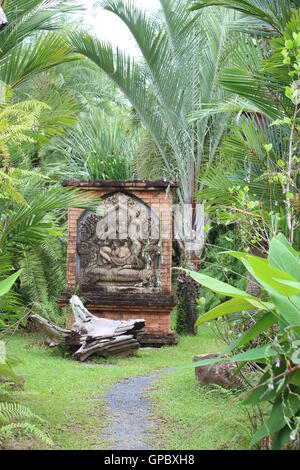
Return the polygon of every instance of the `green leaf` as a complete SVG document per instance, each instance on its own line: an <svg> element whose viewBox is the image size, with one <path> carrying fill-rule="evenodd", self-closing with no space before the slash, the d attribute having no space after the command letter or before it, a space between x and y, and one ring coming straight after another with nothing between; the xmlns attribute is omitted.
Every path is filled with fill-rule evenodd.
<svg viewBox="0 0 300 470"><path fill-rule="evenodd" d="M257 320L255 324L241 336L232 342L228 347L223 353L225 355L232 351L233 349L240 348L247 344L258 336L262 333L266 331L274 325L277 321L277 316L269 312L269 313L264 314L261 318Z"/></svg>
<svg viewBox="0 0 300 470"><path fill-rule="evenodd" d="M298 293L298 289L289 285L284 286L281 282L275 281L277 279L295 282L296 281L295 277L281 269L281 265L277 261L278 268L270 263L268 260L255 256L233 251L224 252L240 260L245 266L255 279L257 279L270 294L288 296L292 296ZM293 273L298 268L293 267ZM271 257L273 263L274 254ZM272 252L274 253L274 247Z"/></svg>
<svg viewBox="0 0 300 470"><path fill-rule="evenodd" d="M279 431L273 434L272 441L271 449L274 450L279 450L284 449L289 442L290 442L290 438L291 430L288 426L286 426Z"/></svg>
<svg viewBox="0 0 300 470"><path fill-rule="evenodd" d="M271 144L266 144L265 147L266 152L268 153L273 149L273 145Z"/></svg>
<svg viewBox="0 0 300 470"><path fill-rule="evenodd" d="M297 253L289 244L285 237L281 234L271 240L268 259L270 264L275 267L292 275L296 280L300 281L300 261L299 257Z"/></svg>
<svg viewBox="0 0 300 470"><path fill-rule="evenodd" d="M203 315L199 318L195 324L195 328L202 324L216 319L221 316L224 316L230 314L239 312L243 310L249 309L251 306L247 300L243 298L237 297L230 300L219 305Z"/></svg>
<svg viewBox="0 0 300 470"><path fill-rule="evenodd" d="M274 278L275 281L281 283L281 284L289 286L294 288L297 289L298 292L300 292L300 282L284 280L280 279L276 279Z"/></svg>
<svg viewBox="0 0 300 470"><path fill-rule="evenodd" d="M219 305L203 315L199 317L195 325L195 328L204 323L214 320L219 317L243 311L244 310L248 310L254 307L260 310L270 310L274 309L274 305L271 303L267 303L263 302L259 299L255 300L236 297L230 300Z"/></svg>
<svg viewBox="0 0 300 470"><path fill-rule="evenodd" d="M224 295L230 297L238 297L250 299L257 301L256 297L252 296L246 292L231 286L221 281L215 279L209 276L185 269L181 269L188 273L195 281L204 286L219 294Z"/></svg>
<svg viewBox="0 0 300 470"><path fill-rule="evenodd" d="M251 392L243 401L243 405L256 405L260 402L266 401L270 401L275 399L280 388L280 391L284 390L288 380L288 376L286 375L281 378L272 381L271 378L270 372L271 371L267 370L260 379L258 383L259 387L251 391ZM272 367L272 375L275 376L284 373L286 370L286 363L284 358L280 357L280 363L278 368L274 364ZM273 383L273 388L269 388L268 384Z"/></svg>
<svg viewBox="0 0 300 470"><path fill-rule="evenodd" d="M246 255L241 260L250 273L252 274L254 278L258 280L267 291L271 294L280 295L289 297L294 295L298 293L298 289L293 288L295 287L286 286L276 281L277 278L283 280L292 281L296 281L296 279L288 273L277 268L269 264L268 260L254 256L250 255Z"/></svg>
<svg viewBox="0 0 300 470"><path fill-rule="evenodd" d="M290 299L284 296L276 295L272 295L271 298L279 313L280 317L280 322L281 330L289 326L295 327L300 326L300 296L292 296Z"/></svg>
<svg viewBox="0 0 300 470"><path fill-rule="evenodd" d="M288 40L286 41L285 42L285 47L289 50L293 49L294 45L292 40Z"/></svg>
<svg viewBox="0 0 300 470"><path fill-rule="evenodd" d="M200 9L204 8L208 6L221 6L234 9L249 16L252 15L274 27L276 24L276 28L279 27L278 23L279 19L275 8L267 8L268 2L262 2L260 1L256 2L252 0L203 0L201 1L197 0L193 0L189 8L191 11Z"/></svg>
<svg viewBox="0 0 300 470"><path fill-rule="evenodd" d="M300 388L300 370L296 370L291 376L290 380L290 384L293 384Z"/></svg>
<svg viewBox="0 0 300 470"><path fill-rule="evenodd" d="M268 419L260 429L256 432L251 441L250 445L252 446L263 439L264 437L269 436L273 434L283 428L286 424L286 419L294 416L296 412L300 409L300 397L295 395L290 395L282 401L282 397L279 395L279 401L275 402L270 415Z"/></svg>
<svg viewBox="0 0 300 470"><path fill-rule="evenodd" d="M217 362L238 362L257 361L261 360L263 361L267 358L275 357L279 354L268 345L266 345L261 347L254 349L228 357L224 357L220 356L216 358L202 360L193 364L194 367L200 366L211 365L215 364Z"/></svg>
<svg viewBox="0 0 300 470"><path fill-rule="evenodd" d="M19 271L10 276L6 279L0 282L0 297L6 295L4 294L8 293L11 288L17 279L20 275L22 271L23 270L19 270Z"/></svg>

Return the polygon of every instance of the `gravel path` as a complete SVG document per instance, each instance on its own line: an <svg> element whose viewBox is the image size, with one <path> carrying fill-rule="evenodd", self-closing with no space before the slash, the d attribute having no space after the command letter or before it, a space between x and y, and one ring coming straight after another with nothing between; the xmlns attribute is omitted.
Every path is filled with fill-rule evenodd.
<svg viewBox="0 0 300 470"><path fill-rule="evenodd" d="M112 442L111 450L150 450L154 448L151 445L151 438L155 424L155 419L151 413L152 402L146 397L149 390L155 383L158 377L159 373L146 376L136 377L120 382L110 388L108 395L104 397L106 404L106 411L109 419L109 423L104 434L100 434L99 438Z"/></svg>

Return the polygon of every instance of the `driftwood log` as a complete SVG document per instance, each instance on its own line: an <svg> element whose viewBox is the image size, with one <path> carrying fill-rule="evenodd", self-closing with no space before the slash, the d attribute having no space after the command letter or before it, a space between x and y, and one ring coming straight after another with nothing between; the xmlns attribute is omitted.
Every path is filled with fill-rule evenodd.
<svg viewBox="0 0 300 470"><path fill-rule="evenodd" d="M71 353L76 360L84 361L91 355L96 354L103 357L114 356L127 356L133 354L139 347L139 343L136 338L136 334L145 327L145 320L141 319L136 320L116 321L96 317L89 312L77 296L73 296L70 300L71 305L75 319L75 322L71 330L60 328L39 315L31 315L31 319L39 325L46 333L50 338L48 344L51 347L61 346L67 351Z"/></svg>

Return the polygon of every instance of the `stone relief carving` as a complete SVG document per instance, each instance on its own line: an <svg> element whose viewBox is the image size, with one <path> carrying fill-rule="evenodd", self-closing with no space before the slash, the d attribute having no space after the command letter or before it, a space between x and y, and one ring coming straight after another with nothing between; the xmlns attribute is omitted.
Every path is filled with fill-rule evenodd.
<svg viewBox="0 0 300 470"><path fill-rule="evenodd" d="M79 261L79 266L77 278L79 288L86 291L91 291L102 287L109 291L122 288L158 288L160 284L159 265L160 258L159 221L150 208L140 201L123 193L118 193L105 198L101 207L104 215L100 216L90 212L79 222L77 250Z"/></svg>

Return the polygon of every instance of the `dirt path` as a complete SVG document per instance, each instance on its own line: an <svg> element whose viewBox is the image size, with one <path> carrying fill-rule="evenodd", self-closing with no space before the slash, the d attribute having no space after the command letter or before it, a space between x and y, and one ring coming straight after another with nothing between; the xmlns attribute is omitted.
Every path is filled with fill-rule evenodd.
<svg viewBox="0 0 300 470"><path fill-rule="evenodd" d="M151 414L152 402L147 396L148 391L157 381L159 373L146 376L136 377L120 382L110 388L108 393L104 398L106 405L106 411L109 421L108 427L106 429L105 434L101 434L99 437L113 443L109 450L150 450L154 448L151 445L151 439L153 436L153 430L155 426L155 417Z"/></svg>

